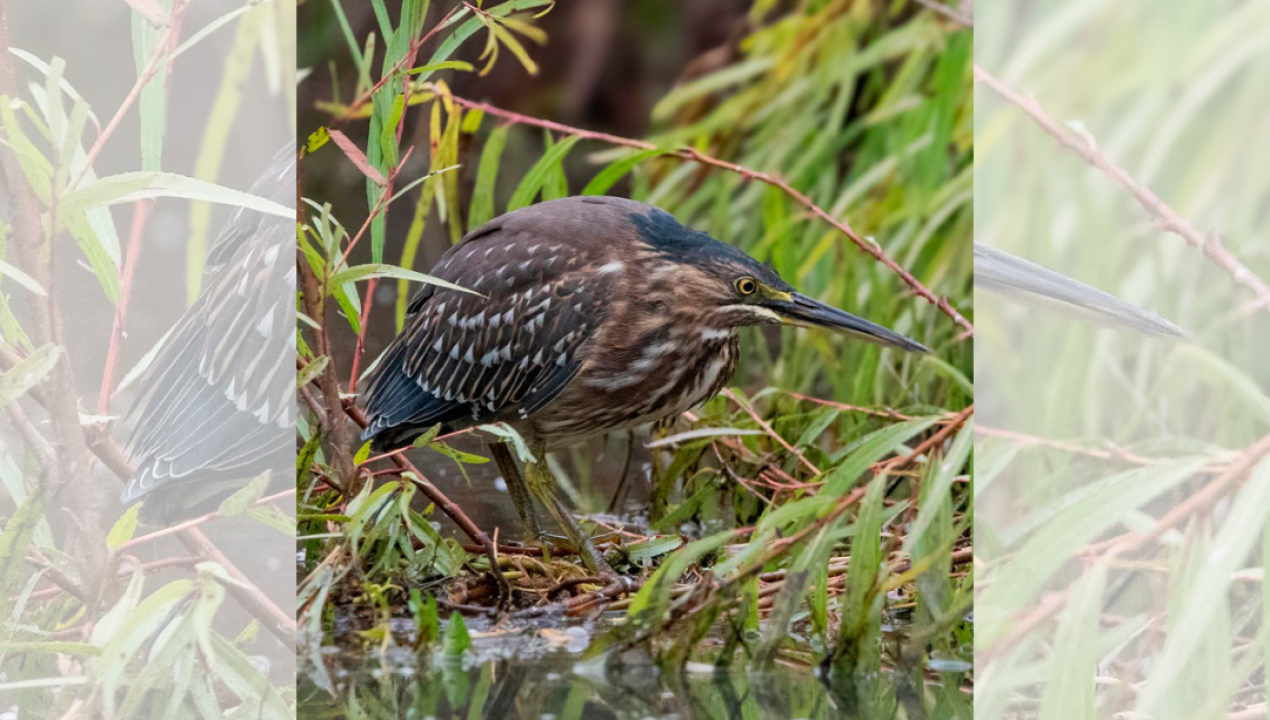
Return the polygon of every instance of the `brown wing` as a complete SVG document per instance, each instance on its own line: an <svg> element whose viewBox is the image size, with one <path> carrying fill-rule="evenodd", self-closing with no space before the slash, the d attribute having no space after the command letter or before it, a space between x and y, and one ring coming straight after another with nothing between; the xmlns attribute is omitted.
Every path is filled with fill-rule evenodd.
<svg viewBox="0 0 1270 720"><path fill-rule="evenodd" d="M426 285L412 301L406 329L386 351L366 396L365 407L371 421L363 435L383 448L403 444L439 422L448 429L528 418L556 397L586 361L592 336L604 316L604 303L614 279L612 274L594 272L595 258L583 256L572 243L557 238L543 217L506 215L474 231L444 256L432 274L480 293L486 297Z"/></svg>

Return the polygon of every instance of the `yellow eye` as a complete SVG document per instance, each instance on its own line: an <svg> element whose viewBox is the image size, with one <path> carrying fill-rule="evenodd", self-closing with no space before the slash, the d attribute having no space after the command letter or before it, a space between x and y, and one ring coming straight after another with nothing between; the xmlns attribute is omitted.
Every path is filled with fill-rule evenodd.
<svg viewBox="0 0 1270 720"><path fill-rule="evenodd" d="M743 295L750 295L756 292L758 288L757 282L752 277L742 277L735 282L735 286L738 292Z"/></svg>

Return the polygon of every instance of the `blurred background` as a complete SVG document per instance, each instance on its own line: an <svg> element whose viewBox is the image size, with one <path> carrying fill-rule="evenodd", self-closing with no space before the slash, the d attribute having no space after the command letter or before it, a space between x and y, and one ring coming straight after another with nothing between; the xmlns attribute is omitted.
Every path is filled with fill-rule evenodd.
<svg viewBox="0 0 1270 720"><path fill-rule="evenodd" d="M1094 327L976 291L975 375L980 419L977 429L976 557L983 567L976 586L976 661L981 677L975 717L1264 717L1270 587L1263 581L1270 536L1266 436L1270 429L1270 307L1242 282L1270 277L1269 140L1264 132L1270 72L1270 2L1163 3L1089 2L977 3L975 62L1025 101L1031 97L1077 147L1091 147L1153 191L1204 238L1217 237L1247 271L1230 273L1164 226L1120 185L1041 130L1034 117L981 82L976 85L975 238L1145 307L1181 326L1187 338L1171 340Z"/></svg>

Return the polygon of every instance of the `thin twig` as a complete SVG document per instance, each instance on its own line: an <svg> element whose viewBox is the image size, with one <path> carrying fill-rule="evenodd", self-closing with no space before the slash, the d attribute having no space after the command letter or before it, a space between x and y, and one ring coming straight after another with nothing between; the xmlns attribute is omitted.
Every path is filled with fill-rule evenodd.
<svg viewBox="0 0 1270 720"><path fill-rule="evenodd" d="M1228 250L1219 234L1201 232L1178 214L1154 192L1119 165L1109 160L1092 140L1080 140L1047 114L1034 97L1019 94L976 63L974 67L974 78L1026 113L1038 127L1053 138L1061 145L1079 156L1127 191L1141 207L1155 219L1161 229L1179 237L1189 245L1201 251L1203 255L1229 275L1234 283L1245 288L1253 294L1257 306L1270 313L1270 286L1240 261Z"/></svg>
<svg viewBox="0 0 1270 720"><path fill-rule="evenodd" d="M820 207L806 195L778 176L755 170L705 154L690 146L667 151L667 155L726 170L737 174L746 179L753 179L779 189L813 214L827 222L843 234L860 249L898 275L913 292L935 306L965 330L959 337L973 337L974 326L957 311L946 297L938 296L927 288L908 271L889 256L875 243L862 237L845 221L836 218ZM653 143L575 127L510 111L482 102L477 102L445 92L438 85L426 84L437 94L446 96L461 106L504 119L512 123L539 127L564 134L630 148L649 150L660 148Z"/></svg>
<svg viewBox="0 0 1270 720"><path fill-rule="evenodd" d="M121 550L185 531L224 516L220 509L198 516L147 534L135 537L126 542L117 549ZM259 507L296 493L296 488L292 487L274 494L259 498L253 503L251 507Z"/></svg>
<svg viewBox="0 0 1270 720"><path fill-rule="evenodd" d="M354 117L361 108L372 99L374 94L408 64L412 64L417 55L417 51L438 31L444 27L456 13L463 9L461 5L455 5L430 31L420 38L413 41L409 50L394 66L388 69L374 86L365 92L344 108L343 112L333 120L333 124L338 124ZM398 129L399 133L404 123L400 123Z"/></svg>
<svg viewBox="0 0 1270 720"><path fill-rule="evenodd" d="M823 475L822 471L809 460L799 451L792 446L764 420L757 413L748 403L740 401L731 389L726 389L723 394L734 402L749 414L752 419L770 436L776 440L785 450L796 457L817 477Z"/></svg>
<svg viewBox="0 0 1270 720"><path fill-rule="evenodd" d="M1060 441L1008 430L977 425L975 429L976 435L999 438L1030 447L1043 447L1100 459L1117 459L1137 465L1149 465L1168 464L1171 460L1144 456L1121 448L1106 450L1084 446L1075 443Z"/></svg>
<svg viewBox="0 0 1270 720"><path fill-rule="evenodd" d="M173 39L179 33L180 25L178 21L189 2L178 2L172 13L172 19L160 41L155 44L154 49L129 92L105 128L101 131L85 157L80 170L66 187L66 192L75 189L91 169L96 158L146 86L155 76L163 66L163 60L171 53Z"/></svg>
<svg viewBox="0 0 1270 720"><path fill-rule="evenodd" d="M101 415L109 415L111 397L114 387L114 375L119 350L124 332L127 309L129 305L136 266L140 255L141 242L152 202L151 200L140 200L134 206L132 223L120 286L120 292L103 370L97 412Z"/></svg>

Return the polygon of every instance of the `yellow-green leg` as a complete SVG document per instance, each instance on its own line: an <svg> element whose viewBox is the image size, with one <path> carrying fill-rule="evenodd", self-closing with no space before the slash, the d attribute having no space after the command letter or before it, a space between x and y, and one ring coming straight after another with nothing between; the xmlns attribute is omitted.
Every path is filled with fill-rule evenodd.
<svg viewBox="0 0 1270 720"><path fill-rule="evenodd" d="M544 533L526 485L506 444L500 441L488 444L489 449L504 479L525 531L534 540L541 540Z"/></svg>
<svg viewBox="0 0 1270 720"><path fill-rule="evenodd" d="M545 454L541 448L537 448L535 454L538 460L527 465L525 471L525 479L529 490L548 511L574 547L578 549L583 561L591 572L603 576L614 576L615 574L602 554L598 552L590 537L585 533L560 495L556 481L546 461Z"/></svg>

